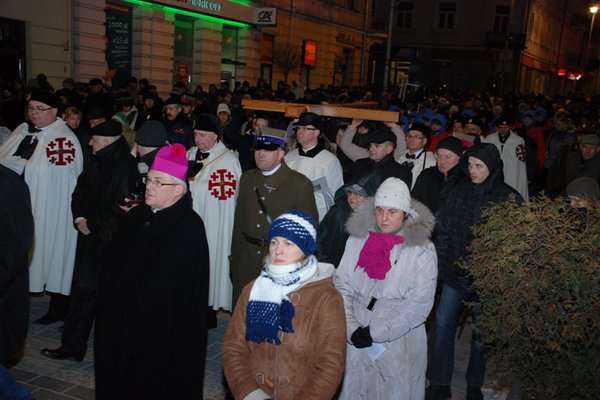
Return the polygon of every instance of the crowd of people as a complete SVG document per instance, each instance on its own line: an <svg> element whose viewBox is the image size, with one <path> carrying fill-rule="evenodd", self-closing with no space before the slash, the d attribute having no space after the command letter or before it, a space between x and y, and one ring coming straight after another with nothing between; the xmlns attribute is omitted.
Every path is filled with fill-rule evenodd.
<svg viewBox="0 0 600 400"><path fill-rule="evenodd" d="M574 207L597 206L600 195L599 103L578 96L558 97L448 93L419 93L404 102L375 88L325 87L303 91L280 81L275 90L260 79L255 87L246 82L191 90L178 81L164 100L149 80L131 78L127 84L113 90L97 77L84 84L67 77L56 91L42 74L28 84L4 84L0 107L0 157L0 273L0 363L8 369L23 356L30 294L50 294L49 310L36 324L63 322L60 347L42 349L41 354L52 359L82 361L93 326L97 399L143 398L202 398L207 331L217 325L216 312L232 312L223 344L223 366L231 396L236 399L450 399L455 333L465 302L472 302L471 317L474 325L467 377L467 400L481 400L486 364L478 323L480 305L464 262L468 260L473 228L491 203L535 201L535 196L570 196ZM357 102L371 102L397 116L391 121L325 118L310 110L310 105ZM307 110L293 120L275 112L260 112L242 107L242 99L275 100L305 104ZM1 385L19 394L17 383ZM11 381L4 369L1 378Z"/></svg>

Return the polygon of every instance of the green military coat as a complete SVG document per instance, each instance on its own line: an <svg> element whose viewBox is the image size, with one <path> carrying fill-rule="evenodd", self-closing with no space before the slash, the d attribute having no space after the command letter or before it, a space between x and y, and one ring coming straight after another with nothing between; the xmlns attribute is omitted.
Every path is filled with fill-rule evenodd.
<svg viewBox="0 0 600 400"><path fill-rule="evenodd" d="M311 181L302 174L290 169L283 160L281 166L274 174L265 177L260 169L253 169L246 172L240 177L239 194L235 212L230 263L230 271L233 287L233 295L232 304L235 305L238 297L244 286L258 276L264 262L264 258L268 253L268 235L269 223L259 204L255 191L257 187L267 212L272 219L292 209L297 209L307 212L318 222L318 216ZM251 244L246 237L263 240L265 245Z"/></svg>

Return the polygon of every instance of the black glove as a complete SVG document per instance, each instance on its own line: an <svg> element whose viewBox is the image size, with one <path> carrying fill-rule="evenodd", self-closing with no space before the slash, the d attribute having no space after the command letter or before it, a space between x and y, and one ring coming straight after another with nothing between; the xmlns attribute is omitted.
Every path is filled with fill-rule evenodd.
<svg viewBox="0 0 600 400"><path fill-rule="evenodd" d="M373 342L372 338L370 334L370 330L369 326L365 327L361 327L357 328L355 332L351 336L351 341L356 348L360 349L372 346Z"/></svg>

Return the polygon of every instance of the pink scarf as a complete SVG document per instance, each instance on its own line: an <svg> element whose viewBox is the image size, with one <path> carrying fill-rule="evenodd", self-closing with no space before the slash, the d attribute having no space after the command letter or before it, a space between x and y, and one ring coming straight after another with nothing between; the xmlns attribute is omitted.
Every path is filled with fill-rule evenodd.
<svg viewBox="0 0 600 400"><path fill-rule="evenodd" d="M368 276L373 279L381 280L385 279L386 274L391 268L390 254L391 250L396 244L400 244L404 242L404 237L394 234L386 234L369 231L369 237L361 250L356 268L360 267L364 269Z"/></svg>

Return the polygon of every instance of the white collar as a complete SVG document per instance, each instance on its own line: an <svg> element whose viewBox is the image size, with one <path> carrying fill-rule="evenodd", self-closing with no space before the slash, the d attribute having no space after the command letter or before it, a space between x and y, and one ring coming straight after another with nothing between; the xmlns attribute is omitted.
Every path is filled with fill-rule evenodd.
<svg viewBox="0 0 600 400"><path fill-rule="evenodd" d="M273 169L269 171L262 171L263 176L270 176L277 172L280 167L281 167L281 163Z"/></svg>

